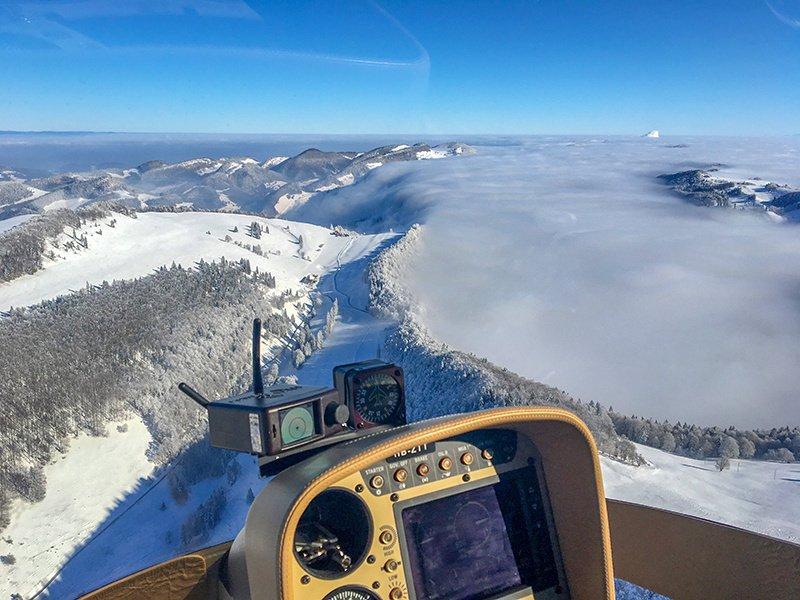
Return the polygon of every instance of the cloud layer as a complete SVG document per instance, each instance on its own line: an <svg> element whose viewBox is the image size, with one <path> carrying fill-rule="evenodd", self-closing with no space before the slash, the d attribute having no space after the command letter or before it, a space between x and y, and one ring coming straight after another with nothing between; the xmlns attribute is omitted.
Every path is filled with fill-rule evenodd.
<svg viewBox="0 0 800 600"><path fill-rule="evenodd" d="M509 147L481 147L479 157L388 169L365 184L340 193L338 200L356 208L361 216L385 212L395 198L403 198L388 214L393 222L409 215L426 223L422 248L412 262L408 284L419 299L419 314L433 334L457 348L473 352L508 368L625 412L704 424L766 426L800 422L800 228L775 224L758 214L692 207L673 196L654 179L657 174L712 163L726 163L721 173L739 177L759 176L799 186L800 140L683 139L689 147L676 148L664 140L534 138Z"/></svg>

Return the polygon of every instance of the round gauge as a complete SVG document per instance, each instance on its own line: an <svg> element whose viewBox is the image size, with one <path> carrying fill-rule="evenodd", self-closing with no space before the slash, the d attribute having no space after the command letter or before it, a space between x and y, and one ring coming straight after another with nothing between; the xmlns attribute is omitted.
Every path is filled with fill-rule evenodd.
<svg viewBox="0 0 800 600"><path fill-rule="evenodd" d="M364 588L351 586L336 589L325 597L324 600L380 600L379 597L370 591Z"/></svg>
<svg viewBox="0 0 800 600"><path fill-rule="evenodd" d="M281 413L281 421L280 425L282 442L284 446L295 443L312 436L315 434L314 419L310 406L298 406Z"/></svg>
<svg viewBox="0 0 800 600"><path fill-rule="evenodd" d="M371 423L379 424L388 422L395 414L401 401L401 388L396 379L386 373L377 373L365 376L358 381L354 396L354 406L363 419Z"/></svg>
<svg viewBox="0 0 800 600"><path fill-rule="evenodd" d="M302 514L295 532L294 541L295 556L302 567L311 574L322 579L333 579L341 577L355 569L366 556L371 539L372 523L370 515L364 503L358 496L347 490L341 489L328 489L315 498Z"/></svg>

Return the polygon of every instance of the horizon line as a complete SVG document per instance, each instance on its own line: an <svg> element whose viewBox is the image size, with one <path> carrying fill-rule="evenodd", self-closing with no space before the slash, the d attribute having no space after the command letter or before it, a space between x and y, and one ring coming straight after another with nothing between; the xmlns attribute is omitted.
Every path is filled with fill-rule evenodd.
<svg viewBox="0 0 800 600"><path fill-rule="evenodd" d="M455 132L446 133L396 132L244 132L238 131L230 132L208 131L140 131L110 130L26 130L0 129L0 135L139 135L222 136L349 136L385 136L443 137L456 136L489 137L493 136L514 137L549 136L604 136L627 137L646 137L646 133L574 132L545 132L511 133L497 132L491 133L483 132L479 133ZM800 132L790 133L684 133L680 132L663 134L659 129L660 137L670 136L675 137L793 137L800 136Z"/></svg>

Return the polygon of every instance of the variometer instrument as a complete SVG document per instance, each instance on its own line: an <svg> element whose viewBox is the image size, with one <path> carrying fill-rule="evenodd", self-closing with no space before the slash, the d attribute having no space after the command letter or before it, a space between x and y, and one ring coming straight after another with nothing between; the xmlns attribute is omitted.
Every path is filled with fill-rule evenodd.
<svg viewBox="0 0 800 600"><path fill-rule="evenodd" d="M352 408L354 426L359 429L384 425L400 425L406 423L405 396L405 387L402 369L395 365L375 359L373 360L339 366L334 369L334 382L342 402L347 402Z"/></svg>

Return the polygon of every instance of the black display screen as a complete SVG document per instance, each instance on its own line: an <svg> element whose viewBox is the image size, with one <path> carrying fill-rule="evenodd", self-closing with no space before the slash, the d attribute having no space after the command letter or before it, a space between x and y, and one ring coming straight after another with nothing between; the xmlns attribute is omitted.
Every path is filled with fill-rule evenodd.
<svg viewBox="0 0 800 600"><path fill-rule="evenodd" d="M544 505L534 467L529 467L501 476L500 482L402 509L402 521L413 589L417 600L483 600L497 594L522 588L532 588L534 592L558 586L558 577Z"/></svg>

